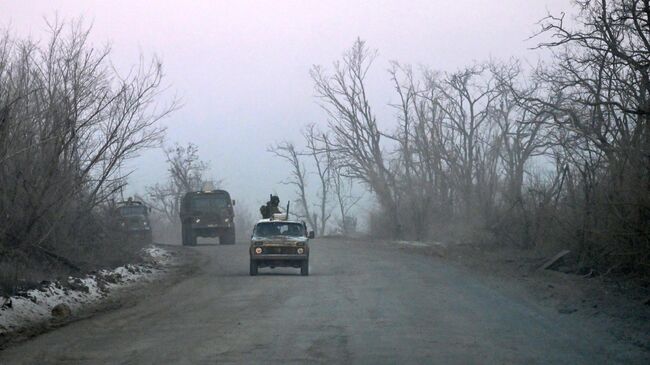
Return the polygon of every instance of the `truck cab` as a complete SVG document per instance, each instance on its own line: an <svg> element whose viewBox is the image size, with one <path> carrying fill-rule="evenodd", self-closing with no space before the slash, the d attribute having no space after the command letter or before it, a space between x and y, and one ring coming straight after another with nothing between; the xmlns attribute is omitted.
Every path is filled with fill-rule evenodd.
<svg viewBox="0 0 650 365"><path fill-rule="evenodd" d="M180 217L182 225L182 241L183 245L190 246L196 245L197 237L219 237L220 244L234 244L236 239L235 233L234 214L234 209L235 201L231 199L230 194L224 190L211 190L205 191L188 192L184 195L181 201Z"/></svg>
<svg viewBox="0 0 650 365"><path fill-rule="evenodd" d="M121 230L127 237L127 239L135 239L140 240L146 243L152 243L152 232L150 224L149 215L150 208L149 208L139 201L130 199L126 201L118 203L116 210L119 226Z"/></svg>

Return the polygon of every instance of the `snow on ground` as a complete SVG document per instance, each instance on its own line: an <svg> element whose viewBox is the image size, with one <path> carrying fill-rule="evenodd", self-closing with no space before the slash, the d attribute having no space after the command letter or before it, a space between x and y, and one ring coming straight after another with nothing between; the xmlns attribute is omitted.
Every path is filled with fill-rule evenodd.
<svg viewBox="0 0 650 365"><path fill-rule="evenodd" d="M395 241L399 244L410 246L419 247L424 247L439 246L446 247L446 244L445 244L441 242L433 241L429 242L415 241L411 241L401 240L399 241Z"/></svg>
<svg viewBox="0 0 650 365"><path fill-rule="evenodd" d="M151 246L149 247L144 249L144 252L150 257L157 260L159 259L163 259L165 260L170 258L171 257L168 251L156 246Z"/></svg>
<svg viewBox="0 0 650 365"><path fill-rule="evenodd" d="M0 334L13 331L26 326L52 319L52 309L59 304L66 304L73 313L84 305L96 302L109 295L112 290L131 285L136 282L152 280L165 271L165 267L172 262L172 254L159 247L151 246L143 249L144 264L129 264L110 270L102 270L94 274L81 278L69 277L66 283L56 282L44 282L42 286L8 298L0 298L0 330Z"/></svg>

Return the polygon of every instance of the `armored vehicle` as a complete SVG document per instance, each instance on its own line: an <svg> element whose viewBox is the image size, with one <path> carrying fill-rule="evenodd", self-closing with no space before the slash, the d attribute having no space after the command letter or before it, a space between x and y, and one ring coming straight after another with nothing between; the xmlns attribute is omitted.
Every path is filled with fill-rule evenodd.
<svg viewBox="0 0 650 365"><path fill-rule="evenodd" d="M259 220L254 227L251 243L249 250L250 258L250 275L254 276L258 274L258 269L264 267L289 267L300 268L301 275L306 276L309 274L309 239L314 237L314 231L307 232L307 228L304 222L298 221L287 220L287 214L283 213L272 214L271 218Z"/></svg>
<svg viewBox="0 0 650 365"><path fill-rule="evenodd" d="M231 199L230 194L224 190L212 190L208 191L189 192L184 195L181 202L180 217L182 225L182 244L191 246L196 245L197 237L219 237L220 244L234 244L236 239L235 233L234 214L233 206L235 205L235 201Z"/></svg>
<svg viewBox="0 0 650 365"><path fill-rule="evenodd" d="M117 204L116 212L118 218L118 222L123 233L125 233L128 239L133 239L140 240L146 243L152 243L152 233L148 213L150 212L150 208L146 207L142 202L129 198L128 200Z"/></svg>

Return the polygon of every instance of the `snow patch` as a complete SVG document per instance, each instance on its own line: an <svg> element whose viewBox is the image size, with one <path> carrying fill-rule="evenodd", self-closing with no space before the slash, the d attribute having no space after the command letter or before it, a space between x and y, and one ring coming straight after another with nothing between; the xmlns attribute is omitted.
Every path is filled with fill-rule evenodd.
<svg viewBox="0 0 650 365"><path fill-rule="evenodd" d="M165 267L169 265L173 258L171 253L157 246L151 246L143 249L144 264L129 264L110 270L101 270L95 274L80 278L69 277L65 282L43 282L41 287L24 292L8 298L0 298L0 335L33 324L49 320L52 316L52 309L59 304L65 304L74 312L84 305L97 302L109 295L112 290L131 285L136 282L152 280L165 271Z"/></svg>
<svg viewBox="0 0 650 365"><path fill-rule="evenodd" d="M436 241L423 242L421 241L414 241L400 240L395 242L398 244L415 247L435 247L446 248L447 246L445 243Z"/></svg>
<svg viewBox="0 0 650 365"><path fill-rule="evenodd" d="M396 243L404 245L406 245L418 247L422 247L439 246L445 247L447 246L445 243L436 241L422 242L424 241L416 241L398 240L400 241L396 241Z"/></svg>
<svg viewBox="0 0 650 365"><path fill-rule="evenodd" d="M406 245L410 246L421 247L426 247L428 246L426 243L418 241L410 241L400 240L402 241L397 241L398 244Z"/></svg>
<svg viewBox="0 0 650 365"><path fill-rule="evenodd" d="M146 248L143 250L150 258L157 260L167 260L171 259L172 255L167 251L159 247L155 246L151 246Z"/></svg>

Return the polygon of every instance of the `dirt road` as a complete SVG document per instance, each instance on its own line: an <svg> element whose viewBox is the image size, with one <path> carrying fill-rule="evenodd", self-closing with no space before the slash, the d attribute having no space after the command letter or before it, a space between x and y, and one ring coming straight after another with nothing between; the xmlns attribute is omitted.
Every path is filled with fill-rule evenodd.
<svg viewBox="0 0 650 365"><path fill-rule="evenodd" d="M47 364L74 363L149 364L190 363L194 364L237 363L364 363L368 364L425 363L453 364L484 363L560 363L564 364L623 363L643 363L649 359L648 354L637 347L617 341L594 321L559 313L555 309L538 306L514 286L482 276L438 258L405 251L382 243L315 239L312 243L311 276L302 278L294 269L263 269L260 276L249 277L247 245L221 246L208 245L185 249L199 254L191 265L197 265L194 273L174 285L144 290L133 304L64 327L9 348L0 353L0 364L24 363Z"/></svg>

